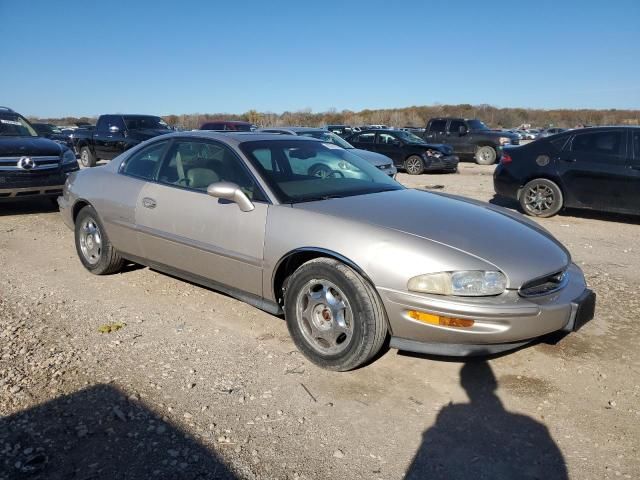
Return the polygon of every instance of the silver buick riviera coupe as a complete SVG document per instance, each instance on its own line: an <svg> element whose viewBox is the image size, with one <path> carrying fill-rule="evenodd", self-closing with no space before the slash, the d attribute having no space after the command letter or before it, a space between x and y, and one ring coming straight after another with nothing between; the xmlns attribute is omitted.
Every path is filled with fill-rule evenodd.
<svg viewBox="0 0 640 480"><path fill-rule="evenodd" d="M273 314L284 315L293 341L307 358L321 367L339 371L353 369L372 359L388 340L391 347L414 352L459 356L490 354L519 347L542 335L556 331L574 331L593 317L596 296L586 288L584 277L566 249L544 229L520 215L492 205L446 195L406 189L375 166L332 143L298 136L242 133L184 132L156 137L126 152L104 167L83 170L70 176L58 201L65 223L75 231L76 250L83 265L94 274L115 273L127 260L219 290ZM320 168L331 173L320 176L312 174Z"/></svg>

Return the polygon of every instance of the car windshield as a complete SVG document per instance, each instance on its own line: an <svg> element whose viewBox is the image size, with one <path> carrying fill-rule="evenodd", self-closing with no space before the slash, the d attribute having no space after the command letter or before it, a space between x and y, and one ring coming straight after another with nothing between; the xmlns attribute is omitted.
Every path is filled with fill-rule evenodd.
<svg viewBox="0 0 640 480"><path fill-rule="evenodd" d="M477 120L473 119L475 120L468 120L467 123L471 130L490 130L488 126L481 121Z"/></svg>
<svg viewBox="0 0 640 480"><path fill-rule="evenodd" d="M46 124L33 124L33 126L38 133L41 134L57 134L62 133L60 129L52 125Z"/></svg>
<svg viewBox="0 0 640 480"><path fill-rule="evenodd" d="M404 189L401 185L365 160L332 143L312 140L267 140L245 142L239 145L241 150L258 171L282 203L297 203Z"/></svg>
<svg viewBox="0 0 640 480"><path fill-rule="evenodd" d="M317 130L319 131L301 131L297 135L310 137L335 144L345 149L353 149L354 147L345 140L333 132L325 131Z"/></svg>
<svg viewBox="0 0 640 480"><path fill-rule="evenodd" d="M398 131L397 130L396 135L400 138L406 143L417 144L422 144L427 143L422 138L410 132L404 131Z"/></svg>
<svg viewBox="0 0 640 480"><path fill-rule="evenodd" d="M38 135L36 131L29 123L26 119L15 113L0 113L0 136L30 136L34 137Z"/></svg>
<svg viewBox="0 0 640 480"><path fill-rule="evenodd" d="M153 116L125 116L123 117L127 130L146 129L164 129L169 130L170 128L166 122L159 117Z"/></svg>

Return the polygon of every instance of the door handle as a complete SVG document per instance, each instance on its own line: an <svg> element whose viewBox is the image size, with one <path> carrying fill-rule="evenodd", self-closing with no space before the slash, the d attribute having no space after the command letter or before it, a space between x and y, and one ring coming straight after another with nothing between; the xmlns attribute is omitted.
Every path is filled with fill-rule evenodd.
<svg viewBox="0 0 640 480"><path fill-rule="evenodd" d="M576 161L576 159L574 158L562 158L561 160L568 163L575 163Z"/></svg>
<svg viewBox="0 0 640 480"><path fill-rule="evenodd" d="M152 209L156 207L157 205L156 201L153 199L148 197L144 197L142 201L144 207Z"/></svg>

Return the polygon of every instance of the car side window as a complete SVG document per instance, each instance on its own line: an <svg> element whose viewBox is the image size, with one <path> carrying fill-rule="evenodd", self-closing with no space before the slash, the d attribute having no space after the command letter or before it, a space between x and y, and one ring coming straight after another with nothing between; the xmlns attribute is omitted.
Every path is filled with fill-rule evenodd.
<svg viewBox="0 0 640 480"><path fill-rule="evenodd" d="M449 125L449 132L452 133L458 133L459 129L459 127L466 127L465 122L461 120L451 120L451 121Z"/></svg>
<svg viewBox="0 0 640 480"><path fill-rule="evenodd" d="M394 136L390 134L384 133L379 133L378 138L378 142L376 143L387 145L398 146L400 145L400 141Z"/></svg>
<svg viewBox="0 0 640 480"><path fill-rule="evenodd" d="M208 186L213 183L225 181L237 184L251 200L265 201L265 197L247 169L230 149L222 144L215 142L180 140L173 143L170 148L165 161L159 171L158 182L198 191L206 192Z"/></svg>
<svg viewBox="0 0 640 480"><path fill-rule="evenodd" d="M635 162L640 163L640 132L636 130L633 134L633 142L634 156Z"/></svg>
<svg viewBox="0 0 640 480"><path fill-rule="evenodd" d="M446 120L433 120L429 126L429 130L430 132L439 133L444 133L446 129Z"/></svg>
<svg viewBox="0 0 640 480"><path fill-rule="evenodd" d="M127 175L146 180L154 180L157 169L169 142L165 140L154 143L140 150L132 155L126 162L123 168L122 172Z"/></svg>
<svg viewBox="0 0 640 480"><path fill-rule="evenodd" d="M375 134L374 132L371 132L367 133L362 133L358 135L355 139L355 142L362 143L374 143L375 139Z"/></svg>
<svg viewBox="0 0 640 480"><path fill-rule="evenodd" d="M576 152L582 152L595 154L614 155L618 155L622 154L624 143L624 133L621 131L606 131L602 132L593 132L575 135L571 145L571 151Z"/></svg>

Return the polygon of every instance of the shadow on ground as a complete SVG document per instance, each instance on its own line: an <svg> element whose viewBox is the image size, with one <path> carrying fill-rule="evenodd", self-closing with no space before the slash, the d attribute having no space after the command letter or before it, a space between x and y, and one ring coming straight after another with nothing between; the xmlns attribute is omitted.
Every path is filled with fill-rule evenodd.
<svg viewBox="0 0 640 480"><path fill-rule="evenodd" d="M49 198L27 198L16 200L6 200L0 201L0 216L21 215L58 212L58 208L55 197Z"/></svg>
<svg viewBox="0 0 640 480"><path fill-rule="evenodd" d="M524 479L567 480L568 474L563 456L544 425L527 416L508 412L496 395L497 381L487 361L467 362L460 371L461 383L471 402L462 404L450 404L442 409L438 415L435 425L424 432L422 443L407 472L406 480L436 479Z"/></svg>
<svg viewBox="0 0 640 480"><path fill-rule="evenodd" d="M0 480L60 480L64 479L93 480L145 480L150 479L177 480L234 479L235 477L214 452L185 435L183 431L159 418L137 400L130 400L118 390L108 385L99 385L54 400L22 412L0 419Z"/></svg>

